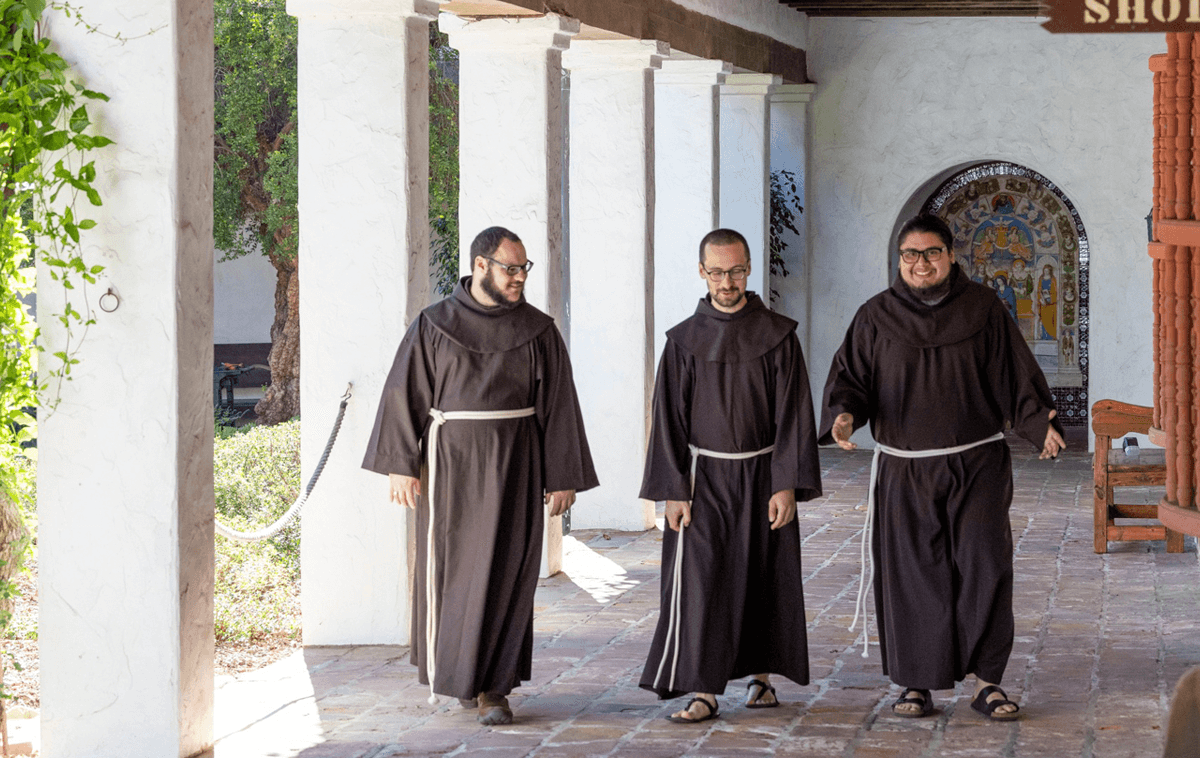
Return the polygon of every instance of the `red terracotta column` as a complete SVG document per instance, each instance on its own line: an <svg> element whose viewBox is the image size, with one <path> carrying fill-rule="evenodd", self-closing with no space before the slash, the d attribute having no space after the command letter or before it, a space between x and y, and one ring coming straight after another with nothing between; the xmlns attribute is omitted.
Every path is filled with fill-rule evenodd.
<svg viewBox="0 0 1200 758"><path fill-rule="evenodd" d="M1173 246L1168 246L1162 261L1161 294L1162 337L1161 352L1162 407L1160 411L1161 420L1167 443L1165 498L1168 503L1177 503L1177 462L1174 455L1176 436L1176 375L1175 371L1177 338L1175 271L1175 251ZM1175 180L1177 164L1177 99L1178 62L1180 50L1179 34L1167 34L1167 60L1162 79L1161 95L1163 112L1161 141L1163 152L1160 204L1158 214L1159 221L1176 218L1175 198L1178 190Z"/></svg>
<svg viewBox="0 0 1200 758"><path fill-rule="evenodd" d="M1164 169L1163 127L1165 122L1162 90L1164 85L1163 74L1166 64L1166 55L1161 54L1150 57L1149 66L1153 73L1153 127L1152 160L1153 168L1152 231L1160 219L1162 202L1162 177ZM1153 363L1153 426L1157 429L1163 429L1161 411L1163 400L1161 343L1163 334L1162 315L1162 258L1157 254L1161 247L1152 240L1156 239L1152 232L1149 248L1152 264Z"/></svg>
<svg viewBox="0 0 1200 758"><path fill-rule="evenodd" d="M1174 456L1176 467L1176 503L1187 508L1194 502L1194 480L1192 404L1191 293L1192 288L1190 250L1186 245L1175 245L1173 252L1175 267L1175 316L1176 354L1175 369L1176 423ZM1192 219L1192 52L1194 34L1177 34L1179 44L1176 82L1175 179L1174 219Z"/></svg>

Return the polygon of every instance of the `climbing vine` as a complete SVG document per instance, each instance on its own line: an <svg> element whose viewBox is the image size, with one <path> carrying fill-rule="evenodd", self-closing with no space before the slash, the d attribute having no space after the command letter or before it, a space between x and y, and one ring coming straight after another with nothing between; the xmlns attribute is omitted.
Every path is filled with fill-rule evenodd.
<svg viewBox="0 0 1200 758"><path fill-rule="evenodd" d="M80 234L95 225L84 209L102 204L95 185L96 168L87 155L112 143L108 138L92 133L87 103L108 98L75 82L67 62L50 48L51 41L41 26L47 0L0 0L0 632L8 626L17 589L14 580L31 542L16 502L32 469L24 461L36 456L36 408L43 408L43 418L59 404L62 386L80 360L76 356L90 325L94 323L86 291L104 268L85 262ZM56 298L41 298L41 319L59 321L59 348L43 358L42 379L38 379L39 331L31 312L36 281L36 262L62 290L60 312L54 312L47 303ZM5 657L0 657L0 735L7 755L4 700L9 697L4 685ZM78 16L69 6L54 6L69 18Z"/></svg>
<svg viewBox="0 0 1200 758"><path fill-rule="evenodd" d="M0 0L0 59L0 342L0 491L12 495L17 475L12 461L36 436L36 422L31 412L39 403L51 413L59 401L62 382L70 380L78 349L93 319L85 291L103 267L85 262L80 234L95 225L82 208L101 205L94 162L87 159L90 152L112 144L110 139L93 133L86 103L108 97L86 88L71 78L69 64L50 48L50 40L41 26L46 0ZM63 289L61 313L47 313L44 305L42 319L56 319L62 328L60 348L45 358L40 384L37 378L38 359L37 328L28 310L35 283L34 260L45 266L50 279Z"/></svg>

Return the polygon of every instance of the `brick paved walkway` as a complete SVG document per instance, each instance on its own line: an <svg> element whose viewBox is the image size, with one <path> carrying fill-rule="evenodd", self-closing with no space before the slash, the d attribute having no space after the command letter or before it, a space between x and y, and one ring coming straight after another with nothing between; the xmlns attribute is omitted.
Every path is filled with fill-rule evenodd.
<svg viewBox="0 0 1200 758"><path fill-rule="evenodd" d="M878 648L864 661L847 626L852 613L870 453L822 450L825 498L801 507L812 684L776 681L783 707L749 711L740 706L746 682L733 682L721 700L721 718L701 725L672 725L661 718L685 701L660 702L636 686L657 615L660 533L576 532L568 542L567 573L543 581L538 593L533 680L511 698L518 720L509 727L483 729L454 701L430 707L403 647L311 648L265 670L222 683L217 693L217 757L385 758L398 755L561 756L1105 756L1155 756L1161 753L1163 726L1173 684L1187 668L1200 662L1200 576L1194 539L1183 554L1167 554L1162 543L1115 543L1105 557L1092 553L1091 457L1077 452L1048 463L1024 454L1024 442L1015 457L1015 501L1011 521L1016 550L1016 641L1004 685L1023 708L1024 719L1010 724L987 723L970 709L968 686L933 693L938 709L930 719L896 719L887 706L898 693L879 672Z"/></svg>

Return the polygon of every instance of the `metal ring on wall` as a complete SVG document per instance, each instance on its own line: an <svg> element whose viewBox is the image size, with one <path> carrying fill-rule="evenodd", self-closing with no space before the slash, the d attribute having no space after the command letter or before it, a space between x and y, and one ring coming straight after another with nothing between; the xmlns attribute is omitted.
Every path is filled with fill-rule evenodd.
<svg viewBox="0 0 1200 758"><path fill-rule="evenodd" d="M120 297L115 293L112 287L109 287L107 291L99 299L98 305L101 310L107 313L115 312L119 308L121 301Z"/></svg>

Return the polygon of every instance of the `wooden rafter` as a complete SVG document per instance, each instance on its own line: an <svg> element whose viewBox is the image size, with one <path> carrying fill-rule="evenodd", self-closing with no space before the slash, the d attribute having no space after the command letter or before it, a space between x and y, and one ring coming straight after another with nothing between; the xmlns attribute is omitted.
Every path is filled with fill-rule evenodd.
<svg viewBox="0 0 1200 758"><path fill-rule="evenodd" d="M898 2L891 0L780 0L781 4L811 16L884 17L1034 17L1046 15L1046 9L1036 0L903 0Z"/></svg>

